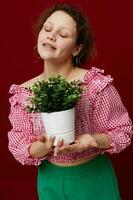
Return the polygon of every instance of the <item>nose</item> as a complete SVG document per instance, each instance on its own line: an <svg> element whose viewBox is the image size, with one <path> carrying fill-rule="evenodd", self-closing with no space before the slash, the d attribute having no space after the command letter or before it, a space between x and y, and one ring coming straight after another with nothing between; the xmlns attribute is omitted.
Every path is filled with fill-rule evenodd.
<svg viewBox="0 0 133 200"><path fill-rule="evenodd" d="M54 41L56 41L56 39L55 35L51 32L49 32L47 36L47 39Z"/></svg>

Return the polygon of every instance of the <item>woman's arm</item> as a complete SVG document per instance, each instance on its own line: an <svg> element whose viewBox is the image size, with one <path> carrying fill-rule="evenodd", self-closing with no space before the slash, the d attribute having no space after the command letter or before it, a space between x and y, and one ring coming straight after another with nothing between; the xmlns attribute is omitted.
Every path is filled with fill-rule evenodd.
<svg viewBox="0 0 133 200"><path fill-rule="evenodd" d="M54 138L47 139L45 135L45 137L40 135L41 139L35 135L34 136L33 130L32 123L30 119L29 114L22 108L20 104L16 103L12 103L9 117L12 127L11 131L8 132L8 136L9 142L8 146L10 151L13 155L17 161L24 165L38 165L40 164L42 160L44 160L48 153L52 150L52 146ZM42 137L43 137L43 141L42 138Z"/></svg>
<svg viewBox="0 0 133 200"><path fill-rule="evenodd" d="M126 109L122 103L121 99L118 93L111 83L101 91L97 96L94 106L92 121L92 128L95 133L94 136L95 137L98 144L99 148L111 146L110 147L105 150L110 153L117 153L124 149L131 143L132 133L132 123L129 117L128 113Z"/></svg>
<svg viewBox="0 0 133 200"><path fill-rule="evenodd" d="M93 132L93 134L87 133L82 133L77 139L74 145L63 145L63 147L61 142L60 141L55 149L56 155L57 153L70 152L83 151L88 149L89 147L93 147L103 149L103 151L106 151L110 153L117 153L124 149L131 143L132 131L132 123L129 117L128 113L126 109L123 105L120 97L113 85L108 85L97 95L96 100L93 106L93 115L91 119L91 125Z"/></svg>

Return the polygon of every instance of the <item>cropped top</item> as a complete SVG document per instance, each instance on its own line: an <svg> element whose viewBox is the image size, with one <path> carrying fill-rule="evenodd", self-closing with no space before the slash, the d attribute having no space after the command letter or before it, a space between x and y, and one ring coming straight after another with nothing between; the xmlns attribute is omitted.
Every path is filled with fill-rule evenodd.
<svg viewBox="0 0 133 200"><path fill-rule="evenodd" d="M51 152L44 157L39 159L30 157L29 148L32 143L37 139L38 134L45 132L45 128L42 122L40 113L28 113L25 109L27 102L27 98L33 94L27 89L18 85L13 84L10 88L9 93L13 95L9 99L11 105L9 117L10 123L11 121L12 129L8 133L9 145L9 149L17 161L24 165L37 165L41 164L42 160L47 159L48 161L61 163L66 162L72 162L79 159L84 158L88 158L93 155L101 154L106 152L111 153L118 153L122 150L126 148L131 142L132 132L132 123L119 95L112 83L112 79L109 74L108 76L103 75L104 71L94 67L92 67L85 75L83 81L86 87L85 91L83 93L81 98L75 107L75 113L76 117L75 122L75 131L76 137L82 134L88 133L91 134L96 134L105 133L109 140L111 148L107 149L93 148L89 148L88 150L80 152L69 153L62 155L53 156L53 153Z"/></svg>

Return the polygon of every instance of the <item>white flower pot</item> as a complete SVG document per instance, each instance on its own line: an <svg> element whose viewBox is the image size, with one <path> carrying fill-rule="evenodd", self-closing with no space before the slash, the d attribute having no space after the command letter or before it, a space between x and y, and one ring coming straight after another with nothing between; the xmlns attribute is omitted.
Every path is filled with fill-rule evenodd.
<svg viewBox="0 0 133 200"><path fill-rule="evenodd" d="M42 120L44 124L46 134L49 136L55 136L54 145L56 145L58 141L63 139L65 143L69 144L74 142L75 138L75 108L74 108L66 110L57 112L47 113L41 113L42 117Z"/></svg>

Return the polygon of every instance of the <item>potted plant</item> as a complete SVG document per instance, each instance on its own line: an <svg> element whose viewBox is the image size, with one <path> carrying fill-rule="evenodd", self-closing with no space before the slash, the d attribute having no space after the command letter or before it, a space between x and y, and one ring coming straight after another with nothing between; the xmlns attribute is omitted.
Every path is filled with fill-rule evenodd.
<svg viewBox="0 0 133 200"><path fill-rule="evenodd" d="M54 145L56 145L58 140L59 140L63 139L65 143L70 143L74 142L75 138L74 134L75 132L75 106L79 100L83 91L83 86L80 81L76 81L76 80L70 82L58 75L59 76L53 76L49 77L48 81L43 81L45 80L35 82L32 87L29 88L33 95L29 97L30 103L27 107L27 111L31 112L37 112L41 113L43 123L44 123L45 130L47 135L50 136L52 135L56 137L55 138Z"/></svg>

